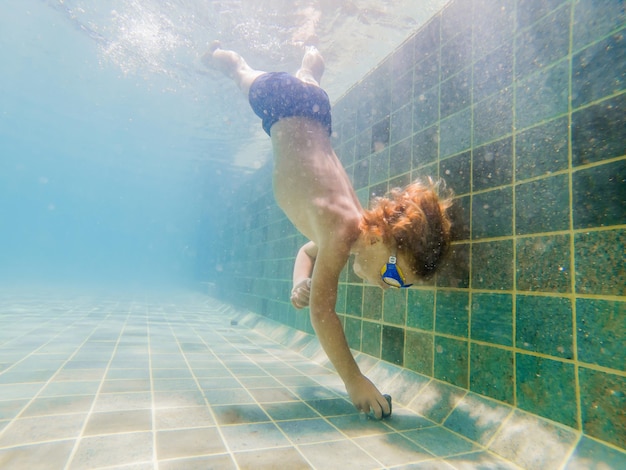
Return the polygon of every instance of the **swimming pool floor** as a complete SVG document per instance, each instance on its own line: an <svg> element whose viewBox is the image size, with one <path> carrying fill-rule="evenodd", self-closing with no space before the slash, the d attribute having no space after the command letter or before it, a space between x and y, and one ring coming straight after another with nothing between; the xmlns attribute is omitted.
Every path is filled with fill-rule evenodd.
<svg viewBox="0 0 626 470"><path fill-rule="evenodd" d="M0 293L0 469L200 469L215 468L338 469L419 468L427 469L522 468L408 408L395 404L393 418L382 421L369 420L354 410L336 374L323 364L280 344L235 320L232 308L200 293L188 292L167 295L109 296L45 294L32 295L20 291Z"/></svg>

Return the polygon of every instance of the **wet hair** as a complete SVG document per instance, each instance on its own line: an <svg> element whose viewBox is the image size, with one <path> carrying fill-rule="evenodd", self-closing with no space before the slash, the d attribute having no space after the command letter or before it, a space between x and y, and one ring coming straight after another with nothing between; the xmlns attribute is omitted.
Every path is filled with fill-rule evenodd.
<svg viewBox="0 0 626 470"><path fill-rule="evenodd" d="M384 197L378 197L372 200L370 209L365 210L360 226L362 231L374 238L381 237L385 243L395 243L399 254L403 254L416 275L428 279L434 275L449 249L451 223L446 210L452 205L452 191L446 189L444 180L440 180L436 182L429 178L425 181L417 180L403 188L394 188Z"/></svg>

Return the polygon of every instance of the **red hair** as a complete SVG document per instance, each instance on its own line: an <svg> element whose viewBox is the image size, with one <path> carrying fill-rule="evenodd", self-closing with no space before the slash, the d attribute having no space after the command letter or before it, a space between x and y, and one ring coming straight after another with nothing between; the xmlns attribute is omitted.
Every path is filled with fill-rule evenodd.
<svg viewBox="0 0 626 470"><path fill-rule="evenodd" d="M386 197L377 197L372 201L370 209L364 211L360 226L361 230L374 238L381 237L385 243L394 242L398 251L406 256L414 273L423 278L430 278L436 271L440 262L445 256L449 248L451 223L446 211L452 204L452 194L449 190L444 198L439 195L446 189L443 180L435 182L430 177L426 182L416 181L403 188L393 188Z"/></svg>

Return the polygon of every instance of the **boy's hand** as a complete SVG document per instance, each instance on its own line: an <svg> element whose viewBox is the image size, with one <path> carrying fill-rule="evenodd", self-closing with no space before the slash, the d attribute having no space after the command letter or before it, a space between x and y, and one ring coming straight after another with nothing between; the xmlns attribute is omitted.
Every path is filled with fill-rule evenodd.
<svg viewBox="0 0 626 470"><path fill-rule="evenodd" d="M294 286L291 292L291 302L295 308L300 309L308 306L309 304L311 283L311 279L309 278L303 280Z"/></svg>
<svg viewBox="0 0 626 470"><path fill-rule="evenodd" d="M358 410L367 414L373 412L376 419L380 419L391 414L391 411L389 403L366 376L361 376L348 385L346 383L346 388L351 399L354 405Z"/></svg>

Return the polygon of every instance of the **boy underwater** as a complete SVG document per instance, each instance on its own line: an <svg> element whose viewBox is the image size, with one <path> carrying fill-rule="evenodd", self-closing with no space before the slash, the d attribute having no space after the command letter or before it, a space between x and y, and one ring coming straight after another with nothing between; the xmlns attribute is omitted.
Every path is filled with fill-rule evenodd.
<svg viewBox="0 0 626 470"><path fill-rule="evenodd" d="M292 305L299 309L309 306L312 325L323 348L344 383L351 400L358 410L373 415L378 419L391 415L391 405L370 380L362 374L349 348L341 322L335 311L339 277L350 256L354 255L353 270L362 280L385 289L408 287L419 280L432 277L449 248L451 223L445 212L451 204L451 199L438 197L438 184L415 182L402 189L393 189L387 197L374 199L372 208L367 210L362 207L346 173L331 145L331 118L329 97L319 86L324 69L324 59L315 47L307 46L300 68L294 76L281 72L268 73L252 69L237 52L222 49L220 43L215 41L201 60L206 66L219 69L233 80L248 99L253 110L262 120L262 126L271 139L274 155L273 186L276 202L299 231L311 241L301 247L296 257L293 273Z"/></svg>

